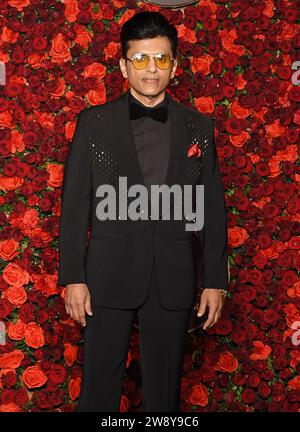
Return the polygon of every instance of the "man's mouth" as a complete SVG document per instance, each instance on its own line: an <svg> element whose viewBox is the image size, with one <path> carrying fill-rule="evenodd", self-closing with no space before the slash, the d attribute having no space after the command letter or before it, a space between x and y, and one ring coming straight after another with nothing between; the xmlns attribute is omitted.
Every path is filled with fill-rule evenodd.
<svg viewBox="0 0 300 432"><path fill-rule="evenodd" d="M153 79L147 78L143 79L144 82L145 80L145 82L150 84L155 83L159 80L157 79L155 79L151 78Z"/></svg>

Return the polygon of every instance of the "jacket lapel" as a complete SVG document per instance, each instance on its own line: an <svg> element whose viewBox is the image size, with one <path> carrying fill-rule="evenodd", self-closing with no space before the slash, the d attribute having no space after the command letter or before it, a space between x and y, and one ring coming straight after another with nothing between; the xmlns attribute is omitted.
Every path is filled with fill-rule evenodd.
<svg viewBox="0 0 300 432"><path fill-rule="evenodd" d="M167 96L170 102L169 107L170 105L171 126L170 135L170 149L169 162L167 174L165 181L166 185L170 186L174 184L182 184L184 165L185 167L185 150L187 146L187 131L185 117L184 118L185 113L178 103L176 103L172 97L168 93Z"/></svg>

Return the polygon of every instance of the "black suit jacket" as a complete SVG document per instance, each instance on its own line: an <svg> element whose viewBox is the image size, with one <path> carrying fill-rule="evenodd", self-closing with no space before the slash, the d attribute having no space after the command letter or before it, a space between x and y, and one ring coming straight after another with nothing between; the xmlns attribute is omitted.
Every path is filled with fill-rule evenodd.
<svg viewBox="0 0 300 432"><path fill-rule="evenodd" d="M163 220L161 211L159 220L134 220L121 218L114 220L99 220L96 215L96 208L101 199L95 195L99 185L109 184L115 187L118 196L119 176L127 176L127 187L137 184L145 185L135 149L130 123L127 92L114 101L82 110L77 122L68 158L65 165L62 193L62 203L59 233L59 259L58 284L64 286L71 283L86 283L91 293L92 305L120 308L136 308L144 301L149 285L153 261L155 260L162 304L168 309L183 309L192 307L196 297L195 232L185 230L185 225L191 219L173 220ZM203 287L218 288L228 289L227 262L227 227L224 195L214 138L214 124L211 118L176 101L168 94L171 125L170 154L165 185L204 184L204 227L199 233L203 257ZM201 157L188 157L188 149L197 141L202 151ZM171 193L170 210L175 205ZM127 198L129 203L135 198ZM89 242L87 235L90 226Z"/></svg>

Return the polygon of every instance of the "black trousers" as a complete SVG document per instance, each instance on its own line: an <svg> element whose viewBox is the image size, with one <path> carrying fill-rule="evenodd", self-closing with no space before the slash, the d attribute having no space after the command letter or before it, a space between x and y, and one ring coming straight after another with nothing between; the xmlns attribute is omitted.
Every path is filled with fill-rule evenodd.
<svg viewBox="0 0 300 432"><path fill-rule="evenodd" d="M160 303L155 264L154 263L150 286L145 300L137 309L118 309L93 306L93 316L86 316L86 326L84 330L83 375L78 408L78 412L95 411L93 412L108 411L119 412L122 389L123 378L128 352L132 329L136 312L138 316L140 329L140 352L141 362L143 407L146 412L150 411L179 412L181 375L183 363L185 342L187 334L189 319L192 309L174 310L167 310Z"/></svg>

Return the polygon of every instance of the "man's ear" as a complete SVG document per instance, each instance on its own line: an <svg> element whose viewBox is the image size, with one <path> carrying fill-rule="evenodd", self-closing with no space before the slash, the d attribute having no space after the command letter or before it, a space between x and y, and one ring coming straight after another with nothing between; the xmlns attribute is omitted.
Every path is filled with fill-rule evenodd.
<svg viewBox="0 0 300 432"><path fill-rule="evenodd" d="M172 70L170 78L171 80L175 75L175 74L177 66L177 58L176 60L175 58L174 63L172 67Z"/></svg>
<svg viewBox="0 0 300 432"><path fill-rule="evenodd" d="M122 74L124 78L128 78L127 70L126 66L125 62L126 63L124 58L120 58L119 63L120 69Z"/></svg>

